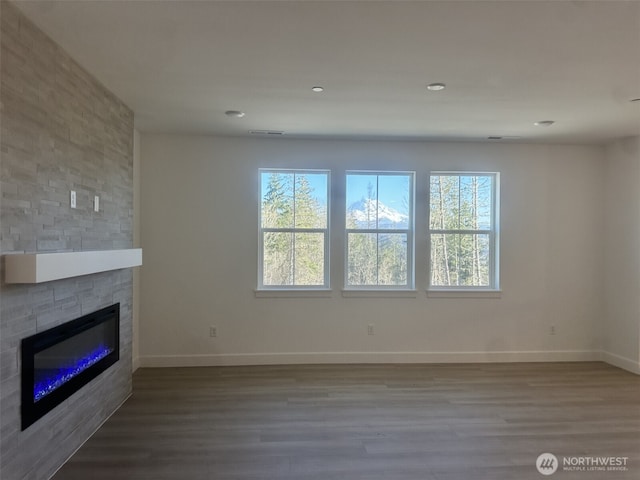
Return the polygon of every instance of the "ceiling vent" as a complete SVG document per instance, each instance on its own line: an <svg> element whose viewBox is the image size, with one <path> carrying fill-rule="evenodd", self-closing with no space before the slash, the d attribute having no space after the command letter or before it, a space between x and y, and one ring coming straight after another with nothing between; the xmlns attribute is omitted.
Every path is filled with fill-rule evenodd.
<svg viewBox="0 0 640 480"><path fill-rule="evenodd" d="M280 136L284 134L284 132L282 131L261 130L260 130L250 130L248 133L252 135L271 136Z"/></svg>
<svg viewBox="0 0 640 480"><path fill-rule="evenodd" d="M487 139L490 140L513 140L523 138L520 136L488 136Z"/></svg>

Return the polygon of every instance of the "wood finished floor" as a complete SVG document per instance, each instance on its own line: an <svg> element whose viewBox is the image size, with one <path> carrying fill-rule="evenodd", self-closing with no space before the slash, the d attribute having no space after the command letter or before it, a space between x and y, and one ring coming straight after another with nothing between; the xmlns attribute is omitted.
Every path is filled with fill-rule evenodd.
<svg viewBox="0 0 640 480"><path fill-rule="evenodd" d="M135 373L133 395L52 478L56 480L165 480L169 479L210 480L519 480L549 478L591 480L640 478L640 377L602 363L407 365L349 365L230 367L140 369ZM569 472L560 470L550 477L542 476L535 468L536 457L545 451L559 456L629 456L627 472Z"/></svg>

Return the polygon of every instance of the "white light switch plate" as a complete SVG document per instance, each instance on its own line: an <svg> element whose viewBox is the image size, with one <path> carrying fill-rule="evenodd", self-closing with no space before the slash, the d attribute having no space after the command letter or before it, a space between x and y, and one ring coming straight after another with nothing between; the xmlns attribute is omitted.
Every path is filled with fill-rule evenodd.
<svg viewBox="0 0 640 480"><path fill-rule="evenodd" d="M75 209L77 206L76 191L71 190L70 193L70 204L72 209Z"/></svg>
<svg viewBox="0 0 640 480"><path fill-rule="evenodd" d="M99 196L94 196L94 210L95 212L99 212L100 208L100 200Z"/></svg>

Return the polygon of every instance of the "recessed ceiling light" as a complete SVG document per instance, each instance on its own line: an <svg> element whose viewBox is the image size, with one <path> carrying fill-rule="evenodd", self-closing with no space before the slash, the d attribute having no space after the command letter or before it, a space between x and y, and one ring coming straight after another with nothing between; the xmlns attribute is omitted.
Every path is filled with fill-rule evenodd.
<svg viewBox="0 0 640 480"><path fill-rule="evenodd" d="M225 116L226 115L230 117L241 118L245 116L245 113L241 111L233 110L229 110L225 112Z"/></svg>
<svg viewBox="0 0 640 480"><path fill-rule="evenodd" d="M546 120L542 121L538 121L534 123L535 126L548 127L554 124L555 122L551 120Z"/></svg>
<svg viewBox="0 0 640 480"><path fill-rule="evenodd" d="M314 92L323 92L324 90L324 88L320 86L315 86L310 89Z"/></svg>
<svg viewBox="0 0 640 480"><path fill-rule="evenodd" d="M446 88L446 85L443 83L432 83L428 85L427 84L427 89L431 91L440 91Z"/></svg>

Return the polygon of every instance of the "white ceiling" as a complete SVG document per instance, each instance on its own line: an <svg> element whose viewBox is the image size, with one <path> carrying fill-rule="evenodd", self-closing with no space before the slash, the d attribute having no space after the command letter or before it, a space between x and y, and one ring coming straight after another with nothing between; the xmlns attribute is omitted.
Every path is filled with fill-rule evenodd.
<svg viewBox="0 0 640 480"><path fill-rule="evenodd" d="M143 132L170 132L231 135L246 135L249 130L277 130L293 137L434 139L441 140L478 140L493 136L519 136L521 142L600 143L614 138L640 134L640 102L629 101L640 96L640 1L288 1L46 1L17 2L18 7L71 55L135 111L136 127ZM430 92L425 89L430 82L446 82L446 91ZM245 118L229 118L223 114L227 109L247 112ZM532 125L537 120L555 120L557 124L547 128ZM324 93L312 93L314 84L324 86Z"/></svg>

